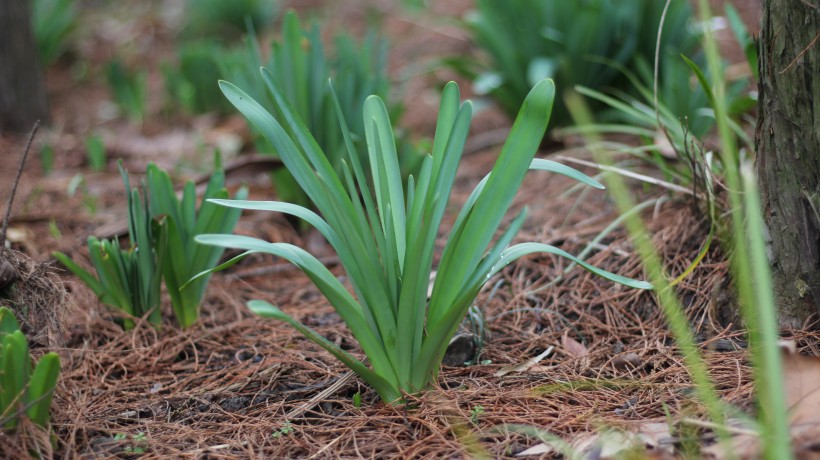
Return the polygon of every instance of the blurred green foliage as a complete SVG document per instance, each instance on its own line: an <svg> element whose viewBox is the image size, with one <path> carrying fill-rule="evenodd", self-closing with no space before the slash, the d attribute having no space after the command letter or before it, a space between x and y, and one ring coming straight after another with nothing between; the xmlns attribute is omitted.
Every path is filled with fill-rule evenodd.
<svg viewBox="0 0 820 460"><path fill-rule="evenodd" d="M580 85L595 89L635 94L636 90L622 70L627 69L636 72L638 67L654 61L658 27L665 3L657 0L510 0L503 2L491 0L476 0L477 11L467 18L466 24L476 43L486 54L486 61L471 57L449 59L450 63L456 70L473 79L476 92L490 95L508 114L513 115L534 83L544 78L553 78L559 91L563 95ZM666 103L674 108L688 106L688 95L675 86L683 64L678 55L683 54L694 58L699 51L698 32L690 23L693 12L687 1L677 0L671 3L666 18L660 46L663 65L660 74L661 82L677 79L662 91L669 98ZM552 126L568 125L571 121L562 97L557 98Z"/></svg>
<svg viewBox="0 0 820 460"><path fill-rule="evenodd" d="M53 64L66 50L70 34L78 27L79 21L75 0L32 0L32 17L33 29L41 62L46 66Z"/></svg>

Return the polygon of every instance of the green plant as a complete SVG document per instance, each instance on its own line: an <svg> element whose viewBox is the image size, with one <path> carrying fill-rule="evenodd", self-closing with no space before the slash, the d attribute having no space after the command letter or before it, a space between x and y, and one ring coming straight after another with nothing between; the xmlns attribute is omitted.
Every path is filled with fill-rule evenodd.
<svg viewBox="0 0 820 460"><path fill-rule="evenodd" d="M654 73L643 67L638 75L626 69L621 69L637 92L637 96L621 92L608 94L585 87L577 87L578 93L611 108L609 119L616 118L623 123L586 124L566 130L594 138L597 143L600 135L610 134L637 135L642 145L635 147L634 142L622 143L609 140L600 143L601 147L611 150L616 149L649 161L665 174L667 179L684 186L692 187L696 196L705 197L710 207L714 204L715 178L722 176L726 165L721 156L708 153L703 140L716 126L716 98L713 90L719 77L723 80L725 67L722 61L717 72L711 68L701 69L704 59L699 59L700 64L685 56L659 53L655 68L667 68L666 72ZM741 78L732 82L724 81L727 123L736 138L752 151L754 146L743 125L743 117L756 102L748 90L748 79ZM568 105L579 107L583 104L579 97L567 98ZM679 161L671 162L665 157L671 153ZM660 24L664 33L667 28L666 24ZM672 152L660 153L671 148Z"/></svg>
<svg viewBox="0 0 820 460"><path fill-rule="evenodd" d="M56 353L50 352L41 357L33 369L25 335L19 329L19 325L12 311L6 307L0 307L0 424L10 431L16 428L23 413L33 422L43 427L47 427L49 420L49 410L55 386L60 370L60 359Z"/></svg>
<svg viewBox="0 0 820 460"><path fill-rule="evenodd" d="M181 200L175 194L171 180L167 173L152 164L148 166L142 193L136 188L131 189L127 173L120 164L120 169L128 195L130 249L122 249L118 241L100 240L93 236L88 239L89 252L97 277L73 262L67 255L58 252L53 255L93 290L103 303L116 307L133 317L146 317L154 326L162 323L159 309L161 281L165 280L176 320L184 328L194 324L199 316L199 308L208 283L207 275L187 283L192 276L214 266L222 254L222 250L195 244L193 237L202 233L231 231L239 218L239 212L221 207L205 201L197 212L195 186L193 182L186 183ZM212 176L205 191L204 200L229 197L224 185L224 173L217 159L217 170ZM133 327L133 320L126 318L124 324L127 329ZM244 188L237 193L237 198L245 198L246 192Z"/></svg>
<svg viewBox="0 0 820 460"><path fill-rule="evenodd" d="M166 88L174 110L178 110L178 105L193 113L202 113L212 111L223 113L228 111L230 107L217 89L218 80L233 72L235 68L245 65L243 61L248 59L247 52L241 48L230 48L210 41L197 41L181 45L177 53L177 65L163 64L162 69L165 79Z"/></svg>
<svg viewBox="0 0 820 460"><path fill-rule="evenodd" d="M55 152L53 146L47 143L43 144L40 150L40 160L42 169L44 175L49 175L52 171L54 167Z"/></svg>
<svg viewBox="0 0 820 460"><path fill-rule="evenodd" d="M163 264L166 258L168 233L164 215L155 220L150 214L148 196L142 196L137 188L132 189L127 173L120 162L119 167L125 186L128 200L128 227L131 246L127 249L121 248L118 240L100 240L93 235L88 238L89 255L98 277L96 277L75 263L65 254L58 252L53 253L54 257L82 280L99 297L102 302L120 309L130 317L123 319L126 330L132 328L134 324L131 317L146 317L150 323L157 325L161 324L160 299L160 292Z"/></svg>
<svg viewBox="0 0 820 460"><path fill-rule="evenodd" d="M120 61L116 59L107 64L106 69L106 76L114 101L119 107L130 119L141 122L143 118L145 109L145 83L146 77L145 72L128 70Z"/></svg>
<svg viewBox="0 0 820 460"><path fill-rule="evenodd" d="M597 89L612 87L631 93L632 89L617 67L633 68L639 58L650 60L654 55L655 38L664 3L656 0L587 0L575 1L545 0L541 1L513 0L502 2L491 0L477 0L477 13L468 18L467 25L476 43L488 55L489 63L469 58L456 58L449 61L456 70L474 79L477 92L490 95L510 116L514 115L531 87L543 78L553 78L558 87L570 93L577 84ZM666 19L670 29L663 41L661 49L666 53L673 49L678 53L691 54L698 38L686 25L693 12L686 1L676 1L671 6ZM571 122L562 99L558 99L553 117L553 125L561 126Z"/></svg>
<svg viewBox="0 0 820 460"><path fill-rule="evenodd" d="M791 458L791 451L781 356L778 346L778 326L765 240L766 235L754 172L737 148L737 132L730 114L730 103L721 61L714 36L708 29L704 35L704 47L709 73L715 76L709 85L704 85L705 77L696 71L699 82L706 87L719 133L719 155L722 166L721 177L725 184L731 223L718 234L723 244L730 248L733 280L737 288L739 306L748 334L750 355L753 365L753 377L757 389L758 423L762 458ZM709 417L715 422L717 435L725 441L729 431L725 423L726 406L719 398L697 346L684 309L675 293L660 256L652 245L647 232L637 213L631 212L635 205L620 175L611 174L608 181L612 194L646 268L648 276L657 288L659 302L694 383L695 393L707 408ZM590 143L597 161L605 164L612 155L594 141ZM707 0L699 0L699 9L704 23L712 18ZM580 123L590 123L591 115L581 113Z"/></svg>
<svg viewBox="0 0 820 460"><path fill-rule="evenodd" d="M126 444L123 448L123 452L130 454L141 454L145 453L147 444L147 439L144 432L140 431L136 435L132 435L131 439L132 443ZM112 437L117 441L128 441L128 435L123 433L119 433Z"/></svg>
<svg viewBox="0 0 820 460"><path fill-rule="evenodd" d="M204 276L188 282L195 275L216 265L223 253L223 249L195 243L194 237L199 234L232 231L240 216L240 211L219 206L209 201L213 199L226 199L230 196L224 185L225 175L217 155L216 168L209 181L203 196L203 202L197 211L195 184L190 181L185 185L181 201L176 195L169 174L152 164L148 166L146 178L150 215L155 219L160 219L167 227L167 254L162 268L163 276L171 301L176 320L184 329L198 321L201 303L210 277ZM245 199L248 191L243 187L235 194L234 199Z"/></svg>
<svg viewBox="0 0 820 460"><path fill-rule="evenodd" d="M555 88L549 79L537 84L528 96L491 173L478 184L459 214L440 259L431 298L427 294L438 233L467 136L473 108L469 101L461 105L458 87L452 82L445 87L431 156L426 156L416 180L411 176L405 189L400 176L395 144L387 110L381 98L370 96L364 104L363 118L373 184L372 189L352 144L341 109L336 110L349 152L340 178L283 94L282 87L266 69L261 72L280 116L276 118L240 89L225 81L220 84L226 96L275 147L284 163L324 217L302 207L282 202L217 201L226 206L288 213L307 221L321 232L336 251L352 285L356 298L314 257L296 246L233 235L201 235L196 240L206 244L270 253L289 260L306 272L344 320L369 360L371 368L267 302L255 300L248 305L256 313L285 321L342 361L376 390L384 401L395 403L405 394L421 391L437 378L443 353L465 314L485 282L513 260L536 251L566 256L605 278L639 288L650 288L650 284L618 276L591 266L553 246L531 242L507 247L526 218L526 209L520 212L494 244L490 245L528 169L557 172L598 188L598 182L562 164L534 158L548 122Z"/></svg>
<svg viewBox="0 0 820 460"><path fill-rule="evenodd" d="M293 433L295 429L293 427L290 421L286 420L281 428L274 431L271 435L272 438L278 438L289 435L289 434Z"/></svg>
<svg viewBox="0 0 820 460"><path fill-rule="evenodd" d="M472 407L469 413L470 415L470 421L474 424L478 424L480 417L485 413L485 409L482 405L477 405Z"/></svg>
<svg viewBox="0 0 820 460"><path fill-rule="evenodd" d="M250 28L244 47L228 47L214 43L200 42L187 45L179 51L179 67L165 66L166 87L174 99L193 112L226 111L230 106L214 89L219 79L230 80L242 87L267 110L274 114L276 109L258 75L258 68L265 66L283 89L283 93L310 131L338 174L341 174L341 161L346 154L344 137L334 115L334 103L327 81L332 78L343 113L350 122L353 143L360 152L364 149L364 126L359 117L365 99L372 93L386 99L390 89L387 73L387 42L371 32L360 42L345 34L336 35L332 54L325 49L318 22L304 28L294 10L284 16L280 38L272 41L267 59L263 58L254 29ZM306 200L287 171L283 170L274 175L279 198L304 204ZM421 158L406 136L397 133L403 178L417 168ZM256 147L260 152L278 154L257 130ZM390 109L391 118L399 118L401 107L393 104ZM366 155L360 155L360 161L367 165Z"/></svg>
<svg viewBox="0 0 820 460"><path fill-rule="evenodd" d="M93 170L98 171L104 170L107 164L107 158L106 149L102 139L97 135L91 135L86 140L86 152L89 165Z"/></svg>
<svg viewBox="0 0 820 460"><path fill-rule="evenodd" d="M33 29L41 62L46 66L51 65L63 54L70 35L78 26L79 22L74 0L32 0L32 19Z"/></svg>
<svg viewBox="0 0 820 460"><path fill-rule="evenodd" d="M215 39L222 41L229 41L240 37L244 31L248 22L256 29L260 29L272 23L278 11L275 0L187 0L185 7L186 22L182 32L183 37L190 39L204 38Z"/></svg>

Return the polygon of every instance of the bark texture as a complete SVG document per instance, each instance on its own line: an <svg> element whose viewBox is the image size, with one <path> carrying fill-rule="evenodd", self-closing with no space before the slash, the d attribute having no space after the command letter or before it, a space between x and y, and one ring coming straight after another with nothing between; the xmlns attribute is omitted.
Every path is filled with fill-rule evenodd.
<svg viewBox="0 0 820 460"><path fill-rule="evenodd" d="M759 90L759 116L756 135L757 153L757 168L763 196L764 212L770 238L770 257L779 319L782 326L798 326L820 311L820 42L820 0L765 0L759 52L760 85Z"/></svg>
<svg viewBox="0 0 820 460"><path fill-rule="evenodd" d="M45 86L31 24L30 0L1 0L0 5L0 130L26 131L31 129L34 122L39 119L45 121L48 115L48 110Z"/></svg>

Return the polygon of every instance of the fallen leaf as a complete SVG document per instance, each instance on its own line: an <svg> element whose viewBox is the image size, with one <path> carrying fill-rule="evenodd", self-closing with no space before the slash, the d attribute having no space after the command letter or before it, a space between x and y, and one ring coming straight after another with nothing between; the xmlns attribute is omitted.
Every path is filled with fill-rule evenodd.
<svg viewBox="0 0 820 460"><path fill-rule="evenodd" d="M674 453L673 437L670 432L669 424L665 422L652 422L639 424L637 431L638 436L647 448L657 451L662 451L670 454Z"/></svg>
<svg viewBox="0 0 820 460"><path fill-rule="evenodd" d="M630 352L617 356L613 358L612 363L616 368L620 370L633 369L637 367L641 364L641 360L639 356L634 352Z"/></svg>
<svg viewBox="0 0 820 460"><path fill-rule="evenodd" d="M552 353L554 347L550 346L549 348L537 356L519 364L510 366L506 366L498 371L494 374L497 378L511 373L522 372L526 371Z"/></svg>
<svg viewBox="0 0 820 460"><path fill-rule="evenodd" d="M515 457L533 456L538 455L551 454L557 450L551 445L547 443L542 443L531 447L523 451L516 454Z"/></svg>
<svg viewBox="0 0 820 460"><path fill-rule="evenodd" d="M569 356L578 358L586 356L588 352L587 348L582 344L570 337L566 331L562 338L562 346L564 350Z"/></svg>

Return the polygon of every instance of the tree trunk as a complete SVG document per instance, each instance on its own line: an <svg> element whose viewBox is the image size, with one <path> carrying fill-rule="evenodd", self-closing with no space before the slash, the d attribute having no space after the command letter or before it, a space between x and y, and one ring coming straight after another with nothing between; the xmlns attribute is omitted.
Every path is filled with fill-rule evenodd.
<svg viewBox="0 0 820 460"><path fill-rule="evenodd" d="M780 326L799 326L820 311L820 0L765 0L759 52L759 116L756 135L757 167L763 197L764 215L770 236L769 251Z"/></svg>
<svg viewBox="0 0 820 460"><path fill-rule="evenodd" d="M46 121L48 110L44 80L41 72L38 54L32 29L30 5L30 0L1 0L0 5L0 130L7 129L18 131L30 130L34 122L39 119Z"/></svg>

